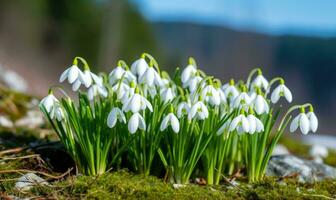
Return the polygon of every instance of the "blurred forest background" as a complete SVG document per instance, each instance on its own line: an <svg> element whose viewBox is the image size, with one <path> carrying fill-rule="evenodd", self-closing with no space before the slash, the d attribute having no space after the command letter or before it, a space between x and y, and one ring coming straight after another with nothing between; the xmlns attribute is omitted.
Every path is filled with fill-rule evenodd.
<svg viewBox="0 0 336 200"><path fill-rule="evenodd" d="M110 71L115 65L118 59L122 59L129 63L138 58L142 52L147 52L153 55L158 61L162 68L171 71L177 66L184 67L189 56L195 57L200 67L209 74L213 74L225 81L232 77L236 79L245 78L253 67L261 66L269 79L279 75L285 78L294 95L294 103L312 102L316 106L315 110L320 118L320 133L327 134L336 134L336 41L336 37L328 37L289 35L275 35L259 32L233 29L225 26L212 25L185 21L151 21L144 17L136 1L116 0L36 0L32 1L22 0L0 0L0 65L6 68L15 70L26 79L29 85L29 92L39 96L46 95L49 86L57 83L60 73L70 65L74 56L81 56L87 59L92 67L96 70Z"/></svg>

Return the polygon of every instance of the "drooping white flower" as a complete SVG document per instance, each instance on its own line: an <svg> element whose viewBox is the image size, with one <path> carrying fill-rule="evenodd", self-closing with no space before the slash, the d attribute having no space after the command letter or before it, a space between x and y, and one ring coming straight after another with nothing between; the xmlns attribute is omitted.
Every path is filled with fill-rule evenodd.
<svg viewBox="0 0 336 200"><path fill-rule="evenodd" d="M116 124L116 123L118 119L120 123L121 122L126 123L126 118L124 114L119 108L115 107L116 108L113 108L110 112L108 116L107 123L108 127L113 128Z"/></svg>
<svg viewBox="0 0 336 200"><path fill-rule="evenodd" d="M245 115L243 114L241 114L234 118L230 124L229 131L231 131L231 132L235 130L240 134L249 132L250 128L249 122Z"/></svg>
<svg viewBox="0 0 336 200"><path fill-rule="evenodd" d="M267 102L263 96L259 95L257 95L253 101L252 104L255 111L258 115L260 115L266 113L266 114L269 113L269 106Z"/></svg>
<svg viewBox="0 0 336 200"><path fill-rule="evenodd" d="M93 73L88 69L85 69L84 72L79 71L79 76L77 80L73 83L72 87L73 91L77 91L82 84L87 88L89 88L92 84L96 84L102 87L103 86L103 82L102 78Z"/></svg>
<svg viewBox="0 0 336 200"><path fill-rule="evenodd" d="M163 118L165 119L163 119L160 127L160 131L164 131L168 126L171 126L172 130L176 133L178 133L180 129L180 126L179 121L176 116L172 113L169 113L168 115Z"/></svg>
<svg viewBox="0 0 336 200"><path fill-rule="evenodd" d="M136 93L134 93L130 99L123 105L123 108L122 108L124 112L133 111L131 112L136 113L140 111L141 110L145 110L147 107L152 113L153 109L151 103L144 97Z"/></svg>
<svg viewBox="0 0 336 200"><path fill-rule="evenodd" d="M60 105L61 104L55 104L54 107L54 115L58 121L62 121L65 117L65 113L63 109Z"/></svg>
<svg viewBox="0 0 336 200"><path fill-rule="evenodd" d="M131 70L133 74L139 76L137 77L141 77L149 67L145 59L143 58L141 58L137 60L131 65Z"/></svg>
<svg viewBox="0 0 336 200"><path fill-rule="evenodd" d="M59 81L62 82L66 80L67 79L70 84L74 83L78 78L79 80L80 73L82 73L82 72L78 67L77 65L72 65L71 67L67 69L62 73Z"/></svg>
<svg viewBox="0 0 336 200"><path fill-rule="evenodd" d="M280 83L279 86L276 87L273 91L271 95L271 100L273 104L277 103L282 95L283 96L284 96L289 103L293 102L292 101L292 94L290 90L282 83Z"/></svg>
<svg viewBox="0 0 336 200"><path fill-rule="evenodd" d="M231 106L235 107L233 108L238 108L244 105L249 105L251 103L251 99L249 95L245 92L243 92L239 94L232 102Z"/></svg>
<svg viewBox="0 0 336 200"><path fill-rule="evenodd" d="M196 67L194 65L190 64L182 71L181 78L181 82L184 84L190 81L190 79L196 75L197 71Z"/></svg>
<svg viewBox="0 0 336 200"><path fill-rule="evenodd" d="M188 114L190 111L190 105L186 102L182 102L178 105L177 110L177 117L180 118L185 115L189 115Z"/></svg>
<svg viewBox="0 0 336 200"><path fill-rule="evenodd" d="M262 122L256 117L252 114L249 114L247 117L247 119L249 123L249 129L248 133L252 134L255 133L261 132L264 131L264 126Z"/></svg>
<svg viewBox="0 0 336 200"><path fill-rule="evenodd" d="M222 103L226 103L227 101L226 95L225 94L221 88L218 88L216 89L219 94L220 98L220 102Z"/></svg>
<svg viewBox="0 0 336 200"><path fill-rule="evenodd" d="M169 87L168 88L162 89L160 93L161 98L164 103L166 103L173 100L175 96L175 94L173 90L173 88Z"/></svg>
<svg viewBox="0 0 336 200"><path fill-rule="evenodd" d="M300 130L303 134L307 135L310 129L310 125L309 120L307 116L304 112L302 112L297 116L295 117L291 123L290 127L290 131L293 132L297 130L300 126Z"/></svg>
<svg viewBox="0 0 336 200"><path fill-rule="evenodd" d="M203 102L202 101L198 101L198 102L194 104L191 108L189 113L188 114L188 119L190 120L195 117L198 119L203 120L207 118L208 118L209 113L207 108Z"/></svg>
<svg viewBox="0 0 336 200"><path fill-rule="evenodd" d="M128 125L128 129L131 134L134 134L138 129L142 130L146 130L146 124L144 118L138 113L134 113L129 120Z"/></svg>
<svg viewBox="0 0 336 200"><path fill-rule="evenodd" d="M235 99L239 94L239 92L234 84L234 81L232 80L229 81L231 82L222 86L222 89L226 97L230 99L231 101Z"/></svg>
<svg viewBox="0 0 336 200"><path fill-rule="evenodd" d="M252 87L255 86L260 87L258 88L263 88L265 90L268 88L269 84L269 83L265 77L260 73L260 75L259 73L255 79L254 79L252 83Z"/></svg>
<svg viewBox="0 0 336 200"><path fill-rule="evenodd" d="M139 79L139 83L147 84L150 87L154 86L154 83L156 86L160 86L161 84L161 78L157 71L153 68L155 67L148 67L145 72L141 75Z"/></svg>
<svg viewBox="0 0 336 200"><path fill-rule="evenodd" d="M203 98L205 102L209 102L210 104L214 106L218 106L220 104L221 100L220 95L216 89L211 85L208 85L204 88L203 89L201 93L202 97Z"/></svg>
<svg viewBox="0 0 336 200"><path fill-rule="evenodd" d="M94 98L95 97L99 95L102 97L106 98L108 96L108 92L106 88L103 86L101 86L97 84L94 84L88 89L87 96L88 94L88 98L91 102Z"/></svg>
<svg viewBox="0 0 336 200"><path fill-rule="evenodd" d="M199 83L203 80L202 77L198 76L193 76L195 77L192 77L185 83L183 85L184 88L188 87L191 93L192 92L196 91L197 88Z"/></svg>
<svg viewBox="0 0 336 200"><path fill-rule="evenodd" d="M127 84L123 82L119 82L112 87L113 92L115 92L117 94L117 98L120 100L124 98L127 93L129 92L130 88L131 87Z"/></svg>
<svg viewBox="0 0 336 200"><path fill-rule="evenodd" d="M314 132L314 134L317 130L318 126L318 120L316 116L313 111L311 111L307 113L307 116L309 120L310 127L310 131Z"/></svg>
<svg viewBox="0 0 336 200"><path fill-rule="evenodd" d="M43 106L48 113L50 113L54 107L55 104L59 103L59 102L55 96L51 93L49 94L44 98L41 100L40 105L44 105Z"/></svg>
<svg viewBox="0 0 336 200"><path fill-rule="evenodd" d="M124 81L130 82L132 81L136 82L136 78L132 73L131 71L123 69L121 66L118 66L114 69L113 69L109 75L109 81L110 85L113 85L123 77L124 77Z"/></svg>

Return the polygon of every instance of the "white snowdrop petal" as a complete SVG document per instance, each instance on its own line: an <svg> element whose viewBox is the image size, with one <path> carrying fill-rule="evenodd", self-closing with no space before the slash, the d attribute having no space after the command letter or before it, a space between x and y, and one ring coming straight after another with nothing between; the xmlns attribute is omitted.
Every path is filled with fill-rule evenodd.
<svg viewBox="0 0 336 200"><path fill-rule="evenodd" d="M248 132L250 127L249 124L249 122L245 116L242 116L241 119L241 125L244 131L244 132Z"/></svg>
<svg viewBox="0 0 336 200"><path fill-rule="evenodd" d="M286 99L290 104L292 101L292 94L290 90L284 85L283 86L283 92Z"/></svg>
<svg viewBox="0 0 336 200"><path fill-rule="evenodd" d="M131 134L134 134L137 130L139 126L139 115L138 113L134 113L131 117L128 123L128 129Z"/></svg>
<svg viewBox="0 0 336 200"><path fill-rule="evenodd" d="M271 102L274 104L278 102L280 98L280 89L281 91L280 85L274 89L271 95Z"/></svg>
<svg viewBox="0 0 336 200"><path fill-rule="evenodd" d="M300 122L299 120L300 124L300 129L303 134L308 134L309 130L310 130L310 126L309 121L306 115L307 114L302 113L301 117L300 118Z"/></svg>
<svg viewBox="0 0 336 200"><path fill-rule="evenodd" d="M78 78L73 84L72 86L72 90L75 92L76 91L80 88L81 84L81 82Z"/></svg>
<svg viewBox="0 0 336 200"><path fill-rule="evenodd" d="M313 112L308 113L307 115L309 119L310 124L310 128L312 132L316 132L318 127L318 120L316 116Z"/></svg>
<svg viewBox="0 0 336 200"><path fill-rule="evenodd" d="M172 128L175 133L178 133L180 129L180 126L179 121L173 113L171 116L171 124Z"/></svg>
<svg viewBox="0 0 336 200"><path fill-rule="evenodd" d="M78 73L79 70L77 66L73 66L69 69L68 76L68 81L71 85L74 81L75 82L79 75L79 71Z"/></svg>
<svg viewBox="0 0 336 200"><path fill-rule="evenodd" d="M292 132L296 131L299 126L299 120L300 116L299 115L295 117L291 123L290 128L290 132Z"/></svg>
<svg viewBox="0 0 336 200"><path fill-rule="evenodd" d="M241 116L238 116L234 118L230 124L229 131L234 131L239 123L241 119Z"/></svg>
<svg viewBox="0 0 336 200"><path fill-rule="evenodd" d="M109 113L108 117L107 122L108 127L112 128L116 125L117 119L117 114L115 110L114 109Z"/></svg>
<svg viewBox="0 0 336 200"><path fill-rule="evenodd" d="M253 134L256 130L256 126L257 126L255 118L253 115L248 115L247 118L249 124L249 128L248 132L251 134Z"/></svg>
<svg viewBox="0 0 336 200"><path fill-rule="evenodd" d="M61 74L59 82L62 82L66 80L68 76L69 69L67 69Z"/></svg>

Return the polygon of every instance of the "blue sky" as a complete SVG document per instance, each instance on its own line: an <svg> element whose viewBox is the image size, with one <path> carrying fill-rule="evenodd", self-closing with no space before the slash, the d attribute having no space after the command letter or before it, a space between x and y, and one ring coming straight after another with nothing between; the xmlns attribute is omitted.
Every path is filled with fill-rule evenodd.
<svg viewBox="0 0 336 200"><path fill-rule="evenodd" d="M136 5L146 18L152 21L183 21L206 24L225 26L240 30L250 30L277 35L286 34L291 34L330 37L336 36L336 0L130 0Z"/></svg>

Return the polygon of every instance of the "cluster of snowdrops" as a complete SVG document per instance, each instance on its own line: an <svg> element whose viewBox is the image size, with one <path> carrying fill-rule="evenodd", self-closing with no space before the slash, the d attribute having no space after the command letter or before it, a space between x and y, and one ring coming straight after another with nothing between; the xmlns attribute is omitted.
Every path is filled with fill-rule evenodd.
<svg viewBox="0 0 336 200"><path fill-rule="evenodd" d="M161 70L155 59L145 52L130 66L120 60L110 74L101 73L97 75L90 71L88 63L81 57L74 58L73 65L64 71L60 78L60 82L67 81L78 94L78 98L73 99L59 86L51 87L48 95L41 102L40 107L57 133L65 148L74 160L79 172L88 175L102 174L110 169L116 169L127 166L130 170L146 175L162 173L168 182L187 184L191 178L196 176L205 178L208 184L219 184L223 177L233 174L237 170L242 169L251 183L262 179L273 150L286 128L290 123L290 131L295 132L298 128L304 134L317 131L318 123L311 104L295 105L284 111L283 107L277 105L279 101L292 103L292 95L282 78L276 77L268 82L259 68L252 70L246 81L235 82L233 79L223 85L220 80L201 71L193 58L189 58L189 64L183 69L177 68L172 76ZM59 91L59 98L55 97L54 92ZM299 114L293 118L295 111Z"/></svg>

